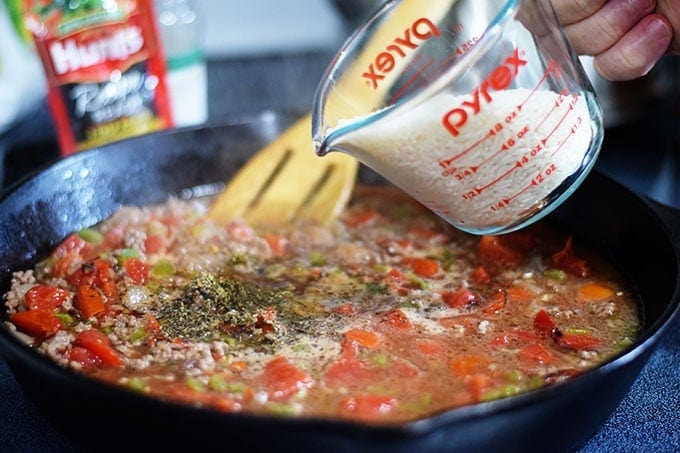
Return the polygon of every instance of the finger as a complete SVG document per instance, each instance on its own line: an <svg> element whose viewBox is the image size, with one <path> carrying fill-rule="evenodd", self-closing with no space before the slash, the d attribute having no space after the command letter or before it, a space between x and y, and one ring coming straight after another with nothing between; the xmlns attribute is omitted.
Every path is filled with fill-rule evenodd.
<svg viewBox="0 0 680 453"><path fill-rule="evenodd" d="M595 13L606 4L608 0L553 0L552 3L554 9L558 17L564 26L579 22L589 17Z"/></svg>
<svg viewBox="0 0 680 453"><path fill-rule="evenodd" d="M566 26L565 30L576 52L580 54L593 55L600 54L613 45L638 23L643 18L653 12L656 5L655 0L611 0L593 15L579 22Z"/></svg>
<svg viewBox="0 0 680 453"><path fill-rule="evenodd" d="M671 42L673 32L670 23L662 16L654 14L645 18L628 32L619 42L601 54L596 56L594 60L595 69L604 79L621 81L634 79L645 75L665 53Z"/></svg>
<svg viewBox="0 0 680 453"><path fill-rule="evenodd" d="M676 31L674 38L669 50L671 53L680 54L680 5L678 5L678 0L657 0L657 5L656 12L666 17L672 26L672 29Z"/></svg>

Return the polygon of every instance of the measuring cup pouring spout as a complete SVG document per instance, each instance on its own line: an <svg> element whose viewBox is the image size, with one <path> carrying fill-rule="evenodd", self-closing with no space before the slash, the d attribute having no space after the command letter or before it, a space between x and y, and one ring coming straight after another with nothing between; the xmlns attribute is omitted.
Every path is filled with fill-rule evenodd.
<svg viewBox="0 0 680 453"><path fill-rule="evenodd" d="M435 0L428 2L402 0L388 2L347 40L329 67L317 90L313 112L313 138L317 155L338 151L348 153L387 178L456 227L475 234L492 234L513 231L544 217L572 193L592 168L603 140L602 112L584 71L566 39L549 0L513 1Z"/></svg>

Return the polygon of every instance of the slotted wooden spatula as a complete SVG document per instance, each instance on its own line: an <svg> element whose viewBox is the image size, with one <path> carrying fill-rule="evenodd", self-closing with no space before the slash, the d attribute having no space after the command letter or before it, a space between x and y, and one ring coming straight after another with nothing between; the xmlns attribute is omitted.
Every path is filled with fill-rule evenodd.
<svg viewBox="0 0 680 453"><path fill-rule="evenodd" d="M236 218L242 218L251 225L289 222L294 218L313 219L321 223L327 223L338 216L351 196L355 183L358 166L358 161L347 155L335 152L321 158L315 155L311 139L311 114L300 119L264 148L256 153L230 181L224 191L212 205L209 216L214 221L223 223Z"/></svg>

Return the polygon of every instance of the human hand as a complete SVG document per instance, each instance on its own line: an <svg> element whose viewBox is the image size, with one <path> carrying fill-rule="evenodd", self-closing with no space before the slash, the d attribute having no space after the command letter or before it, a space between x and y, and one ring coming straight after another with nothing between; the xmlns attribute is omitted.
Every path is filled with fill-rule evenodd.
<svg viewBox="0 0 680 453"><path fill-rule="evenodd" d="M641 77L651 70L660 58L667 53L680 54L680 1L676 0L553 0L553 5L558 16L564 24L566 33L575 50L578 54L594 56L594 67L602 77L609 80L622 81Z"/></svg>

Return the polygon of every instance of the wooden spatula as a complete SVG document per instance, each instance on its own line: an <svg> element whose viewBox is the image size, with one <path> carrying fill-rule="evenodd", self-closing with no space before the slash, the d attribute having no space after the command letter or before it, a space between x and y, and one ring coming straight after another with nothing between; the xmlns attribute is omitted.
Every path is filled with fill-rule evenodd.
<svg viewBox="0 0 680 453"><path fill-rule="evenodd" d="M234 218L242 218L251 224L274 223L286 222L294 218L311 218L323 223L329 222L340 213L351 196L357 174L358 160L336 151L320 158L313 153L311 138L311 115L307 115L288 129L277 139L256 154L229 183L225 190L214 203L209 215L216 222L225 222ZM413 18L423 14L433 18L444 17L449 7L447 2L423 2L419 0L404 0L395 7L392 18L376 30L370 41L362 51L353 66L338 83L338 91L356 90L365 101L367 96L375 96L373 90L360 90L363 85L361 74L388 42L401 35L412 23ZM401 58L396 62L393 72L397 73L410 62L410 58ZM342 111L343 106L334 104L333 109L351 118L352 113Z"/></svg>
<svg viewBox="0 0 680 453"><path fill-rule="evenodd" d="M336 218L345 206L353 191L359 162L346 154L332 153L322 158L315 155L311 139L311 114L300 119L275 140L254 155L230 181L224 191L212 205L209 216L214 221L224 223L235 218L242 218L252 225L288 222L294 218L313 219L322 223L327 223Z"/></svg>

